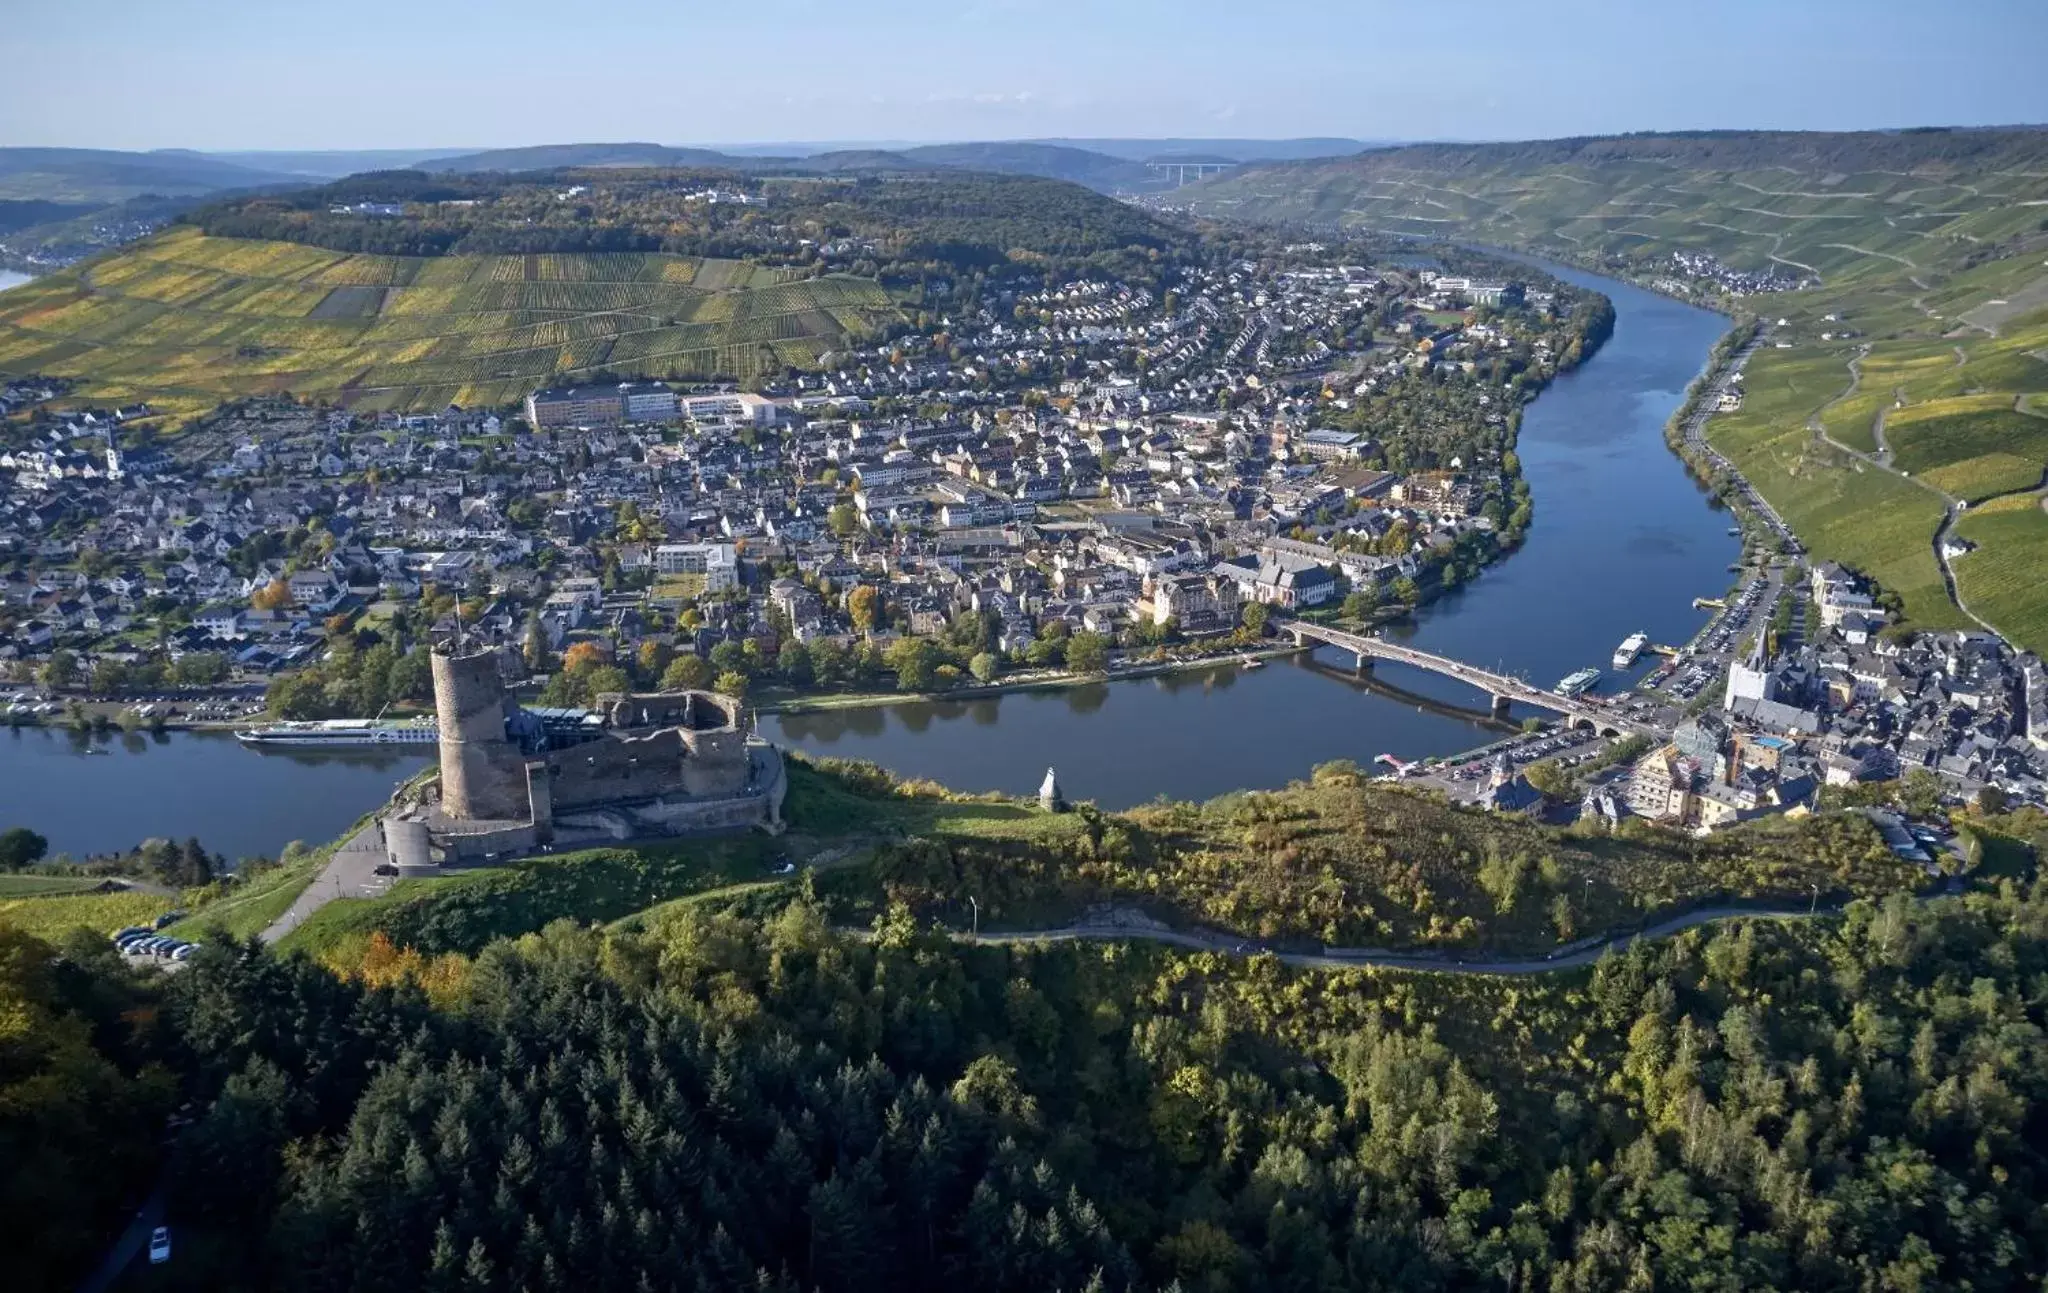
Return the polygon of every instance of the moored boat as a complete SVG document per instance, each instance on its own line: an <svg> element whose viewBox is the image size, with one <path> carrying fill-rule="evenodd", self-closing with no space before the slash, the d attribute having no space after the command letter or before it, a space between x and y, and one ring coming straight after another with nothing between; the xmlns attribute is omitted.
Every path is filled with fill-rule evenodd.
<svg viewBox="0 0 2048 1293"><path fill-rule="evenodd" d="M288 721L236 731L236 738L247 745L340 748L434 744L438 739L438 727L430 715L410 720L393 722L368 719L341 719L310 721Z"/></svg>

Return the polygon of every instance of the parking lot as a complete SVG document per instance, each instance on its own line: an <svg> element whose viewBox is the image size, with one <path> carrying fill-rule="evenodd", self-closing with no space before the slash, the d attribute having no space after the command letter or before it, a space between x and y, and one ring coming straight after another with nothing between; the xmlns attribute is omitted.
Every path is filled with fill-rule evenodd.
<svg viewBox="0 0 2048 1293"><path fill-rule="evenodd" d="M239 722L264 713L264 701L260 689L245 687L229 689L169 689L112 700L95 700L61 696L40 687L0 689L0 715L14 721L46 722L62 717L73 703L82 703L88 713L116 719L128 713L143 721L183 724Z"/></svg>
<svg viewBox="0 0 2048 1293"><path fill-rule="evenodd" d="M1453 782L1471 782L1484 779L1489 773L1495 759L1504 753L1513 767L1520 768L1541 760L1555 758L1561 767L1573 767L1583 763L1605 748L1608 739L1584 730L1546 730L1546 731L1496 743L1467 761L1445 769L1440 775Z"/></svg>

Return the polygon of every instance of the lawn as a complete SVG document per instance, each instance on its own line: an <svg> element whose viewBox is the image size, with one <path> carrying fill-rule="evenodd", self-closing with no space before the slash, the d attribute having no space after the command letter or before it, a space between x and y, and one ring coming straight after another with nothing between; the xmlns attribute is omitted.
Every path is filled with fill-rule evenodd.
<svg viewBox="0 0 2048 1293"><path fill-rule="evenodd" d="M469 869L438 877L400 881L382 898L337 900L322 907L283 940L283 946L322 952L355 937L383 930L394 943L427 952L474 951L491 940L536 931L554 920L611 921L683 895L768 876L780 846L764 835L751 834L710 839L688 839L533 857L500 866Z"/></svg>
<svg viewBox="0 0 2048 1293"><path fill-rule="evenodd" d="M167 932L188 938L202 938L215 931L237 938L253 937L281 917L329 859L331 847L258 874L245 883L228 888L224 896L195 909L191 915L167 928Z"/></svg>
<svg viewBox="0 0 2048 1293"><path fill-rule="evenodd" d="M677 600L695 598L702 595L706 580L706 575L693 573L679 573L675 574L657 575L652 586L651 595L655 600Z"/></svg>
<svg viewBox="0 0 2048 1293"><path fill-rule="evenodd" d="M340 899L324 905L282 941L284 946L326 955L382 930L397 944L427 952L472 951L491 939L532 932L557 919L614 922L678 901L776 890L777 859L858 861L869 843L913 837L1019 842L1070 837L1086 828L1079 816L1048 814L1026 801L952 796L925 784L898 785L873 766L828 762L822 768L791 757L785 814L792 831L780 840L757 834L671 840L534 857L501 866L467 869L436 877L401 881L379 899ZM244 906L235 927L267 925L303 883L279 886L282 900L259 922ZM218 907L191 918L202 928ZM254 891L239 901L253 905L260 896Z"/></svg>

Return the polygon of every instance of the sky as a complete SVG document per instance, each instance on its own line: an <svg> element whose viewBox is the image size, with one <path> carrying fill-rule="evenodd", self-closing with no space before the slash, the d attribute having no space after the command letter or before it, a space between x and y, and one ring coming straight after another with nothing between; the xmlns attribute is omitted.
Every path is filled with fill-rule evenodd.
<svg viewBox="0 0 2048 1293"><path fill-rule="evenodd" d="M639 140L673 144L808 140L932 141L1066 136L1349 137L1372 140L1531 138L1704 127L1834 129L2048 122L2048 0L1469 0L1448 4L1354 0L764 0L706 5L693 0L349 0L5 0L0 54L0 146L233 149L363 149Z"/></svg>

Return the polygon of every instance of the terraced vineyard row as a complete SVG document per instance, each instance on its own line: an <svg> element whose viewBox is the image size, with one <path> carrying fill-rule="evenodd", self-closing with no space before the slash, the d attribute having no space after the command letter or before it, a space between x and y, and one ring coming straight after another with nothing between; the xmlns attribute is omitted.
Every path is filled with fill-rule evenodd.
<svg viewBox="0 0 2048 1293"><path fill-rule="evenodd" d="M741 262L639 254L444 257L435 259L348 255L292 244L209 238L182 228L78 269L46 278L10 294L0 315L0 373L40 372L77 378L95 399L146 399L194 411L224 398L285 390L360 406L413 408L514 401L536 384L602 368L651 377L754 376L767 367L801 366L898 316L885 295L871 280L836 277L790 281L786 272Z"/></svg>

